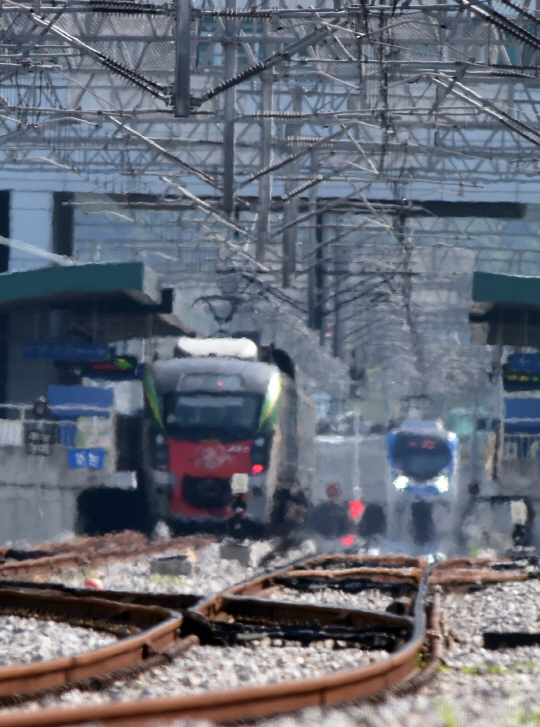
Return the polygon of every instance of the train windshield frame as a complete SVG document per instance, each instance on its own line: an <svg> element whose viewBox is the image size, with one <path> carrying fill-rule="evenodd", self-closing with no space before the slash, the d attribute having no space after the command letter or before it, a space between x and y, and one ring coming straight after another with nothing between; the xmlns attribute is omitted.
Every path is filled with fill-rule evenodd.
<svg viewBox="0 0 540 727"><path fill-rule="evenodd" d="M453 453L450 445L447 439L427 434L416 434L405 432L398 432L392 448L392 453L395 465L404 475L418 482L427 481L433 479L439 475L451 465Z"/></svg>
<svg viewBox="0 0 540 727"><path fill-rule="evenodd" d="M201 392L173 391L163 396L164 412L164 424L167 433L174 437L198 442L201 438L217 437L222 441L241 441L254 438L257 433L263 400L263 395L243 391Z"/></svg>

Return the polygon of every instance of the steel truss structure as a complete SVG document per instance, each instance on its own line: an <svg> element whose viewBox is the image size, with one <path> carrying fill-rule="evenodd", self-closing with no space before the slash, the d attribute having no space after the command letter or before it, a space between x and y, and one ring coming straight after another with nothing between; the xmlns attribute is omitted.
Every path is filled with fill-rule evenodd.
<svg viewBox="0 0 540 727"><path fill-rule="evenodd" d="M331 339L335 355L363 344L408 348L417 359L422 336L414 326L433 330L433 314L450 337L464 305L448 306L448 295L458 275L470 274L474 260L465 263L460 248L473 248L485 265L509 266L537 264L537 221L526 221L504 239L505 219L464 214L461 203L480 200L529 202L538 191L540 74L540 15L533 0L366 0L357 4L279 0L278 5L250 0L200 0L157 3L122 0L0 0L0 157L5 174L24 170L70 172L87 181L90 189L110 197L81 202L81 209L104 211L154 231L152 245L132 244L135 253L160 258L168 273L181 245L216 249L216 268L236 286L234 295L265 298L319 331L322 343ZM459 248L454 264L426 267L419 252L433 246ZM148 218L148 208L174 216L177 236L161 233ZM447 199L455 211L443 215L426 211L425 200Z"/></svg>

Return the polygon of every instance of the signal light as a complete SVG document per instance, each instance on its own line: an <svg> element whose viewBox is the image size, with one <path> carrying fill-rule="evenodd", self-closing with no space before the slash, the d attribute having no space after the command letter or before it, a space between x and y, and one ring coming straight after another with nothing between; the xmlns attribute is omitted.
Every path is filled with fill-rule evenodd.
<svg viewBox="0 0 540 727"><path fill-rule="evenodd" d="M264 469L264 465L260 464L254 464L251 469L252 476L253 475L257 475L263 472L265 468Z"/></svg>
<svg viewBox="0 0 540 727"><path fill-rule="evenodd" d="M349 518L354 521L360 518L366 508L360 500L349 501Z"/></svg>
<svg viewBox="0 0 540 727"><path fill-rule="evenodd" d="M326 494L329 499L338 499L342 493L342 489L338 483L329 483L326 488Z"/></svg>

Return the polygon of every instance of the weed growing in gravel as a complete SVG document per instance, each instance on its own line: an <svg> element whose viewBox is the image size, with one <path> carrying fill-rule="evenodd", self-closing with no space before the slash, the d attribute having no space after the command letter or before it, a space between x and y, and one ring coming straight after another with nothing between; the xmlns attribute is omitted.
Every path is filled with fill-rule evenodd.
<svg viewBox="0 0 540 727"><path fill-rule="evenodd" d="M165 582L171 584L171 585L182 586L186 584L186 580L185 576L166 575L160 574L151 574L149 580L155 583L161 582Z"/></svg>
<svg viewBox="0 0 540 727"><path fill-rule="evenodd" d="M449 668L444 664L442 662L438 662L437 665L437 670L439 674L443 675L448 673L449 672Z"/></svg>
<svg viewBox="0 0 540 727"><path fill-rule="evenodd" d="M83 570L80 574L83 580L94 578L99 578L101 579L105 577L104 573L101 571L99 571L92 567L88 567Z"/></svg>
<svg viewBox="0 0 540 727"><path fill-rule="evenodd" d="M509 670L514 672L521 673L526 673L534 671L535 667L535 664L531 662L521 662L518 661L510 663Z"/></svg>
<svg viewBox="0 0 540 727"><path fill-rule="evenodd" d="M516 724L523 725L531 726L531 727L535 726L540 725L540 714L536 713L529 712L525 710L522 710L519 715Z"/></svg>
<svg viewBox="0 0 540 727"><path fill-rule="evenodd" d="M469 666L465 666L461 667L461 673L465 674L470 675L478 676L480 673L479 669L477 667Z"/></svg>
<svg viewBox="0 0 540 727"><path fill-rule="evenodd" d="M62 577L64 581L72 582L76 580L77 579L79 575L77 571L71 570L70 571L66 571L62 573Z"/></svg>
<svg viewBox="0 0 540 727"><path fill-rule="evenodd" d="M461 673L474 676L481 676L486 674L495 675L502 675L508 673L507 669L502 667L499 665L490 665L483 668L472 666L464 666L460 668Z"/></svg>
<svg viewBox="0 0 540 727"><path fill-rule="evenodd" d="M442 700L436 700L435 704L435 708L440 718L442 727L461 727L461 722L456 715L453 706L449 703Z"/></svg>

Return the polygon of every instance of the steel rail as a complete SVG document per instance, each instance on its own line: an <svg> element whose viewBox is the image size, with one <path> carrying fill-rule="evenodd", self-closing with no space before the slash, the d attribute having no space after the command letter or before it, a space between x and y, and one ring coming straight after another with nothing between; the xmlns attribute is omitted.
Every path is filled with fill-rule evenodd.
<svg viewBox="0 0 540 727"><path fill-rule="evenodd" d="M326 555L311 557L304 560L298 564L299 568L307 569L320 568L329 569L333 565L342 565L348 568L355 566L360 567L366 567L370 566L383 569L395 567L400 568L404 567L425 569L428 564L428 559L423 556L418 557L402 554L363 555L363 554L354 555L342 554L331 554Z"/></svg>
<svg viewBox="0 0 540 727"><path fill-rule="evenodd" d="M338 556L332 555L308 559L298 566L285 570L288 578L303 579L313 578L322 581L337 581L349 578L368 578L374 581L400 581L404 583L417 577L417 570L427 563L426 559L419 558L415 565L415 559L410 556L380 556L377 561L377 556ZM430 576L430 586L439 585L446 589L464 588L474 585L486 585L527 580L533 575L516 566L514 571L502 571L497 568L498 564L489 559L456 558L442 561L437 563ZM503 561L507 566L512 566L512 561L507 559ZM335 568L340 563L349 567Z"/></svg>
<svg viewBox="0 0 540 727"><path fill-rule="evenodd" d="M84 724L89 721L98 721L104 725L121 725L144 724L154 720L166 721L185 717L209 719L219 722L255 718L293 711L304 707L334 704L345 700L365 698L401 684L411 677L418 677L417 656L424 648L426 632L425 623L425 602L431 566L427 566L418 582L414 620L390 614L332 607L270 601L262 598L250 598L234 595L238 587L229 590L185 613L187 624L190 629L189 618L201 622L203 630L213 618L234 618L233 614L252 619L286 621L291 619L296 623L307 618L323 624L358 625L406 629L409 636L404 644L388 657L370 666L323 677L273 685L182 697L165 698L69 709L50 709L37 712L0 715L0 727L8 725L30 727Z"/></svg>
<svg viewBox="0 0 540 727"><path fill-rule="evenodd" d="M277 624L285 628L289 623L301 629L303 624L316 624L321 630L362 628L383 629L408 635L400 647L386 658L370 666L319 678L237 690L65 709L50 709L33 712L0 714L0 727L55 727L66 724L75 725L94 721L106 725L136 725L158 720L162 722L182 718L199 718L222 722L258 718L289 712L310 706L320 706L389 694L399 695L417 688L436 675L443 648L440 620L440 590L528 578L535 574L526 572L517 565L514 570L501 572L500 567L513 569L512 560L496 564L484 559L459 559L428 565L425 560L404 556L357 556L336 555L311 558L235 586L185 612L182 635L196 643L198 638L204 643L212 643L208 635L224 633L222 624L243 623L256 630L260 625ZM315 578L323 587L333 579L335 588L343 586L347 578L376 587L413 587L416 591L414 619L389 613L270 600L263 598L284 578L306 583ZM428 628L426 628L426 593L435 586ZM426 639L430 646L426 667L418 669L417 656L425 653ZM135 594L122 594L126 598L136 598ZM121 607L110 602L108 606Z"/></svg>
<svg viewBox="0 0 540 727"><path fill-rule="evenodd" d="M143 555L158 554L173 550L196 547L213 542L216 538L185 536L151 544L145 537L138 533L125 532L113 537L92 538L76 540L71 548L68 544L48 544L37 546L35 551L29 551L29 558L25 558L23 551L0 550L0 557L9 558L0 564L0 579L25 578L36 575L51 575L67 569L85 567L117 560L127 560ZM51 555L44 553L46 547L51 548ZM9 561L11 551L16 556ZM57 547L57 551L52 550Z"/></svg>
<svg viewBox="0 0 540 727"><path fill-rule="evenodd" d="M404 569L392 568L386 569L371 567L358 567L354 568L333 570L295 570L287 571L288 577L315 577L323 579L328 578L342 578L354 577L356 578L369 577L376 579L390 578L405 581L417 580L422 574L422 570L418 568L402 568Z"/></svg>
<svg viewBox="0 0 540 727"><path fill-rule="evenodd" d="M53 660L27 664L0 667L0 697L54 688L123 668L143 661L149 656L169 647L178 640L183 617L178 612L160 607L120 603L94 597L75 597L5 588L0 591L0 613L20 614L45 618L128 635L114 644L95 650Z"/></svg>
<svg viewBox="0 0 540 727"><path fill-rule="evenodd" d="M101 600L113 601L119 604L125 603L146 606L156 606L177 611L183 611L194 606L204 598L200 595L179 593L139 592L108 590L97 590L93 588L87 588L69 587L62 584L50 583L38 583L30 581L24 581L0 580L0 609L1 607L2 589L11 589L15 588L19 591L29 593L37 592L68 596L79 598L97 598Z"/></svg>

